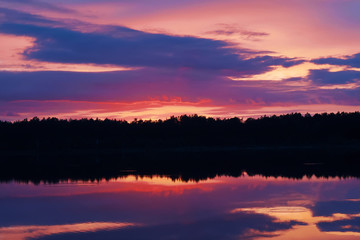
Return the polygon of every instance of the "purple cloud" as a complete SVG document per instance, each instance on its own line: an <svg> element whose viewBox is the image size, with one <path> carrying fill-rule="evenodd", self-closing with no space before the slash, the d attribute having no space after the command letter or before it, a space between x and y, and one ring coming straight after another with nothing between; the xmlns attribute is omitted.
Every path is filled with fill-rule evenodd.
<svg viewBox="0 0 360 240"><path fill-rule="evenodd" d="M338 58L332 57L315 59L310 62L312 62L318 64L325 64L336 65L354 67L359 68L360 66L360 53L359 53L352 55L344 57L345 58Z"/></svg>
<svg viewBox="0 0 360 240"><path fill-rule="evenodd" d="M162 34L153 34L117 26L104 26L102 31L86 33L68 29L64 27L53 26L34 24L17 23L12 17L6 17L1 25L0 32L10 34L35 37L35 46L24 52L24 56L29 59L34 59L42 61L68 63L81 63L112 64L126 66L147 67L178 68L182 67L215 71L231 71L237 75L259 74L271 70L273 66L280 65L286 67L302 63L298 59L269 56L255 57L251 58L251 55L261 53L245 49L236 49L230 46L227 42L209 39L186 36L173 36ZM39 22L39 16L25 15L30 23L32 18ZM22 19L26 18L24 14L19 14Z"/></svg>
<svg viewBox="0 0 360 240"><path fill-rule="evenodd" d="M2 2L6 4L9 4L10 3L11 5L22 6L22 7L27 6L33 7L35 8L47 10L56 12L67 13L75 13L75 11L71 9L64 7L59 6L50 2L35 0L13 0L9 1L5 0L0 0L0 2Z"/></svg>
<svg viewBox="0 0 360 240"><path fill-rule="evenodd" d="M334 72L330 72L329 69L322 69L318 70L310 70L310 74L307 78L317 85L328 85L341 84L345 84L355 82L360 80L360 72L358 71L353 71L349 70L343 71Z"/></svg>
<svg viewBox="0 0 360 240"><path fill-rule="evenodd" d="M249 104L249 101L258 102L263 105L284 104L335 103L358 104L360 99L359 89L318 89L316 84L311 88L296 87L289 85L287 80L277 82L269 81L233 81L220 74L216 74L206 71L145 68L137 70L129 71L93 73L69 72L0 72L0 101L33 100L65 100L88 101L139 101L161 96L181 97L185 100L194 101L201 99L211 99L213 105L221 106L226 105Z"/></svg>

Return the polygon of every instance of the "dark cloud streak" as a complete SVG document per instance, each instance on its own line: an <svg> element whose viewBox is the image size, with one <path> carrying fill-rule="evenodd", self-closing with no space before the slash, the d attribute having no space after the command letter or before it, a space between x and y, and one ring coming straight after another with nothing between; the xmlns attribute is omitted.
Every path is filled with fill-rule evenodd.
<svg viewBox="0 0 360 240"><path fill-rule="evenodd" d="M360 80L360 71L354 71L348 70L344 71L330 72L329 69L322 69L318 70L310 70L310 73L307 78L312 81L315 85L324 85L343 84L352 83Z"/></svg>
<svg viewBox="0 0 360 240"><path fill-rule="evenodd" d="M329 58L321 58L312 60L313 63L320 64L327 64L334 65L347 66L351 67L360 68L360 53L358 53L353 55L342 57L344 58L327 57Z"/></svg>
<svg viewBox="0 0 360 240"><path fill-rule="evenodd" d="M242 37L243 39L248 40L255 41L259 41L261 37L265 37L271 35L269 34L270 33L245 30L237 25L235 24L217 24L218 28L214 30L205 32L206 34L219 35L223 35L227 36L234 35L238 35Z"/></svg>

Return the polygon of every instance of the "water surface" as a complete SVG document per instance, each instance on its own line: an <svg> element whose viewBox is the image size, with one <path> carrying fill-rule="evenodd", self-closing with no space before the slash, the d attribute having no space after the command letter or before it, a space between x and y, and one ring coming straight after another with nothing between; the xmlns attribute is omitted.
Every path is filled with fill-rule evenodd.
<svg viewBox="0 0 360 240"><path fill-rule="evenodd" d="M360 239L360 180L353 178L342 179L336 178L305 178L298 180L283 178L252 176L245 175L240 177L218 177L198 182L174 180L166 177L137 177L132 175L107 181L92 182L88 181L64 182L57 184L40 184L8 182L0 184L0 239L9 240L42 239L92 240L99 239Z"/></svg>

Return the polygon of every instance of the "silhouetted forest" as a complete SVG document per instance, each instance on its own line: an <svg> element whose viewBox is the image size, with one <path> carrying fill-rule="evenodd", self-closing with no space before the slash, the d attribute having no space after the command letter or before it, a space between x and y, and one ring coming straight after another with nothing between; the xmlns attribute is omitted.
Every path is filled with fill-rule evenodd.
<svg viewBox="0 0 360 240"><path fill-rule="evenodd" d="M48 150L57 151L76 149L118 149L141 148L186 147L241 146L288 146L301 145L305 146L336 144L356 144L360 143L360 112L348 113L315 114L313 117L309 114L303 115L296 113L278 116L265 116L258 119L249 118L245 121L239 118L217 119L194 115L190 116L185 115L178 117L172 117L166 120L151 121L135 120L131 122L119 120L98 120L91 119L69 120L62 120L55 118L40 119L36 117L30 120L11 122L0 122L0 151L14 151L29 150L44 151Z"/></svg>
<svg viewBox="0 0 360 240"><path fill-rule="evenodd" d="M62 120L54 118L42 119L37 118L13 122L0 122L0 181L16 180L37 182L41 180L53 182L70 179L79 180L110 178L128 174L129 169L140 175L167 175L175 179L190 180L197 180L209 178L219 175L239 176L245 171L251 174L261 174L265 176L281 176L295 178L314 175L321 176L360 177L360 112L348 113L304 115L297 113L278 116L266 116L256 119L243 120L238 118L222 119L209 118L197 115L174 117L165 120L151 121L135 120L131 122L116 120L81 119L77 120Z"/></svg>

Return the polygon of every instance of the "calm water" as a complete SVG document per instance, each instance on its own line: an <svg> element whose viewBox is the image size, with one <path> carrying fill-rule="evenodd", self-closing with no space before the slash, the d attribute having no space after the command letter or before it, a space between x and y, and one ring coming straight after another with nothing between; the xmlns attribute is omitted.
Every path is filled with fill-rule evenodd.
<svg viewBox="0 0 360 240"><path fill-rule="evenodd" d="M85 182L34 185L18 183L0 183L0 239L13 240L38 239L64 239L69 240L100 239L254 239L360 239L360 181L356 179L334 179L305 178L301 180L292 180L281 178L250 177L246 175L238 178L221 177L199 182L183 182L155 176L151 178L137 178L133 176L95 183Z"/></svg>

